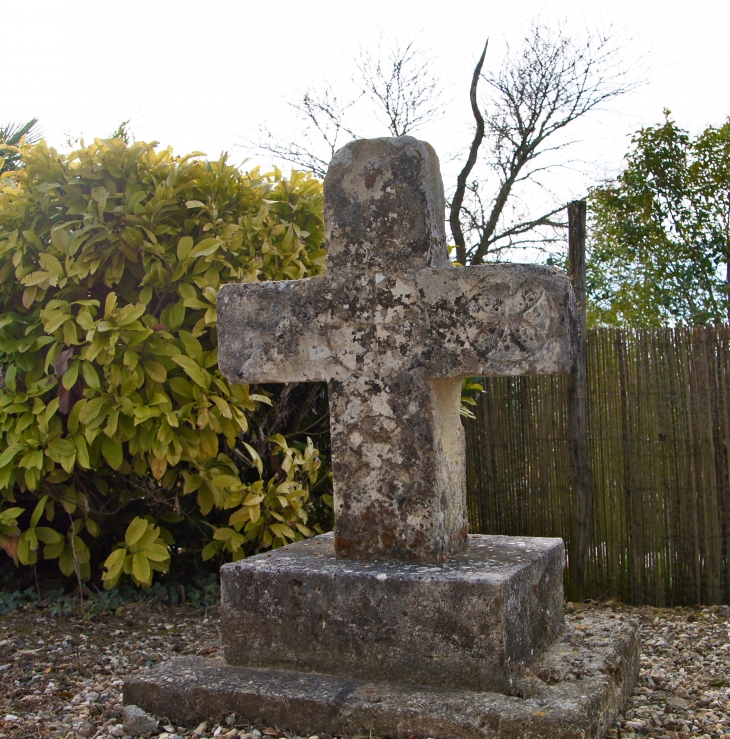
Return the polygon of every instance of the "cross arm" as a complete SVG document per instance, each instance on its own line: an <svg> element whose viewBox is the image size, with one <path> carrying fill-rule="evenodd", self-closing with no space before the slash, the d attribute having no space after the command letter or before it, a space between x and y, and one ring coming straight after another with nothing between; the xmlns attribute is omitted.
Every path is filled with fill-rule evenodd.
<svg viewBox="0 0 730 739"><path fill-rule="evenodd" d="M326 311L331 301L329 281L326 275L292 281L261 282L223 285L219 291L217 307L218 323L219 366L224 375L233 383L299 382L328 380L330 376L331 353L327 345L326 325Z"/></svg>
<svg viewBox="0 0 730 739"><path fill-rule="evenodd" d="M542 374L568 372L574 363L578 328L574 294L569 278L558 270L540 265L495 264L461 268L422 269L418 271L417 283L427 316L429 340L422 357L431 376L477 376Z"/></svg>

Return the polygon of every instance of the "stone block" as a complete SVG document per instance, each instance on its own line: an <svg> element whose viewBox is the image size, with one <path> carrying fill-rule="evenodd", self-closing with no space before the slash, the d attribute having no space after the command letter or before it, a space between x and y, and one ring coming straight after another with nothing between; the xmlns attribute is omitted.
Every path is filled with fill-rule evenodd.
<svg viewBox="0 0 730 739"><path fill-rule="evenodd" d="M569 624L559 639L540 655L518 681L523 696L445 688L413 686L419 675L411 675L411 682L365 681L345 677L228 665L220 660L197 657L175 658L147 672L138 673L124 683L124 703L135 703L150 712L187 726L215 715L233 712L249 720L260 719L266 724L307 736L316 732L338 736L371 734L383 737L437 737L444 739L592 739L605 736L632 690L638 675L639 645L637 624L619 621L604 614L590 614L580 624L580 630Z"/></svg>
<svg viewBox="0 0 730 739"><path fill-rule="evenodd" d="M226 661L231 664L347 676L359 679L393 681L445 687L513 693L521 664L526 662L557 637L562 625L564 547L561 539L493 536L469 536L469 548L441 564L425 564L341 559L335 556L332 533L221 567L221 631Z"/></svg>

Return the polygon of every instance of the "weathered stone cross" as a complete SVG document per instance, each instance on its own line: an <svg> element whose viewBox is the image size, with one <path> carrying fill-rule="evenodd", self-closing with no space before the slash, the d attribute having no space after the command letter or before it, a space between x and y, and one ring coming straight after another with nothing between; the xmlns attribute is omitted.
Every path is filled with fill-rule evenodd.
<svg viewBox="0 0 730 739"><path fill-rule="evenodd" d="M335 154L325 180L325 219L329 262L325 275L301 280L224 285L218 296L219 367L231 381L241 383L328 381L335 490L335 546L338 557L439 562L467 546L464 437L459 414L461 377L568 372L573 362L576 326L573 290L566 276L547 267L507 264L459 268L450 265L445 244L443 189L436 154L428 144L409 137L353 141Z"/></svg>

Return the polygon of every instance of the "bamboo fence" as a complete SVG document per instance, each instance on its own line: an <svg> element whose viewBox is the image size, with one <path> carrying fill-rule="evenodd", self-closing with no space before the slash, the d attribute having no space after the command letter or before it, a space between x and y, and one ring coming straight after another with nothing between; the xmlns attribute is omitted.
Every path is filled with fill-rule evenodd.
<svg viewBox="0 0 730 739"><path fill-rule="evenodd" d="M588 332L587 357L589 458L594 482L593 529L584 598L614 597L628 603L661 606L730 603L730 327L704 327L651 330L594 329ZM466 420L469 513L472 530L484 533L563 537L569 547L573 498L567 418L567 377L561 376L486 378L474 420ZM570 561L565 574L570 585Z"/></svg>

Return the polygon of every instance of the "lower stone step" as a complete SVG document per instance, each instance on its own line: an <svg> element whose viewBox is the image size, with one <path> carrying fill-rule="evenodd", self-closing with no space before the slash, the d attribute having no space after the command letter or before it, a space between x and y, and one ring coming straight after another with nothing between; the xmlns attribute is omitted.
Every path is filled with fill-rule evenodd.
<svg viewBox="0 0 730 739"><path fill-rule="evenodd" d="M138 705L147 711L186 726L231 711L251 721L256 720L303 735L325 733L337 735L372 734L381 737L431 737L445 739L585 739L604 736L632 690L638 676L639 644L637 625L600 613L587 616L577 625L568 624L562 636L523 672L517 684L521 696L391 683L365 681L336 676L229 665L220 660L200 657L178 657L130 678L124 685L124 703Z"/></svg>

